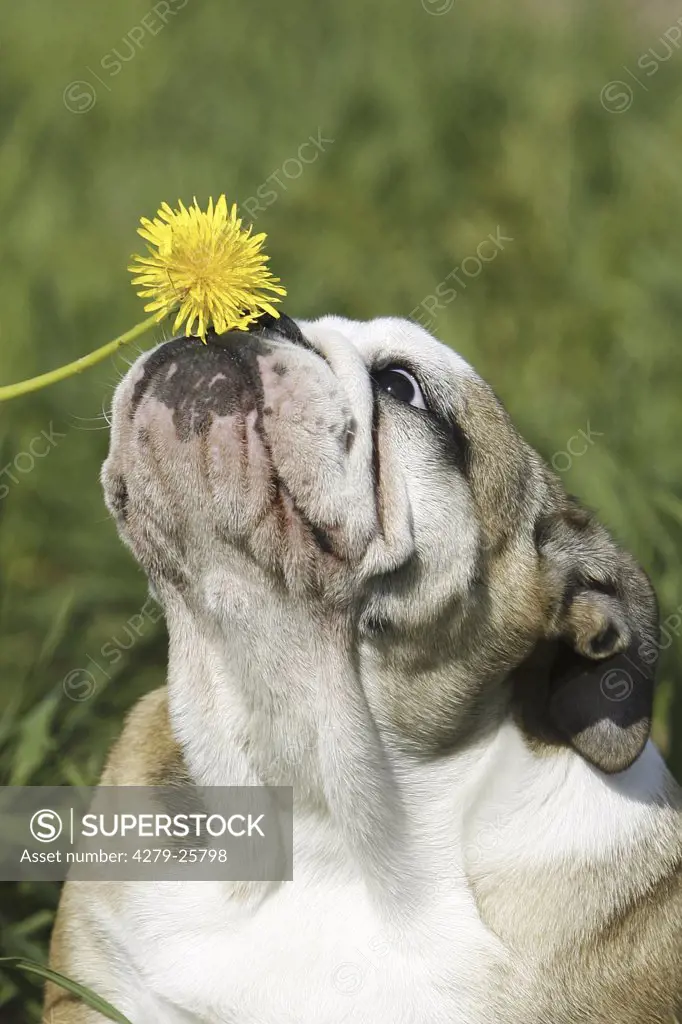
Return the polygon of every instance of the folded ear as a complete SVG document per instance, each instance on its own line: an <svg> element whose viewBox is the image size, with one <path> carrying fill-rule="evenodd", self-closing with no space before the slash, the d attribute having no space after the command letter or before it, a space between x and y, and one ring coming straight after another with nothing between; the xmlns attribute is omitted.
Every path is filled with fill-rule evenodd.
<svg viewBox="0 0 682 1024"><path fill-rule="evenodd" d="M547 627L547 638L552 644L547 713L551 726L589 762L609 774L629 768L644 748L650 732L656 663L659 655L657 603L647 576L627 553L620 549L594 518L571 501L561 511L545 518L538 529L538 548L550 578L561 588Z"/></svg>

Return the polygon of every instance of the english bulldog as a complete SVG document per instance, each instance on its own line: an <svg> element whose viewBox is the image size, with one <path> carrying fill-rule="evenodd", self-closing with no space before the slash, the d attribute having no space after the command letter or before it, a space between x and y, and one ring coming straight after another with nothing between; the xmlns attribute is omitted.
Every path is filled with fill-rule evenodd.
<svg viewBox="0 0 682 1024"><path fill-rule="evenodd" d="M294 881L279 883L66 883L54 932L51 966L98 992L137 1024L672 1024L682 995L682 818L680 792L649 739L658 633L656 599L646 576L516 431L498 397L466 361L414 323L388 317L360 323L334 316L300 322L264 316L252 330L199 340L176 338L141 356L116 390L109 455L102 476L107 505L164 609L170 638L167 686L144 697L131 713L102 777L107 786L159 784L180 772L192 785L291 785L294 795ZM96 1024L101 1018L58 988L48 987L45 1018L52 1024Z"/></svg>

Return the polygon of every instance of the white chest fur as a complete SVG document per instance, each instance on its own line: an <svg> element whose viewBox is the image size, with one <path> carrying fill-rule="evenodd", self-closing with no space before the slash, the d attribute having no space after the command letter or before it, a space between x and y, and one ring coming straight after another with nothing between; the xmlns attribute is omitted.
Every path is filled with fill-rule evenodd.
<svg viewBox="0 0 682 1024"><path fill-rule="evenodd" d="M450 905L447 913L431 920L430 937L399 935L373 915L359 891L351 886L307 888L304 896L298 883L289 884L252 914L232 907L217 884L197 883L164 896L160 890L153 907L144 897L134 896L124 916L135 919L127 935L136 935L128 950L146 987L190 1015L187 1019L214 1024L332 1024L420 1022L478 1022L484 1019L474 1012L487 958L495 959L492 944L471 913L463 916ZM160 1000L158 1024L170 1019ZM147 1014L143 1024L152 1024Z"/></svg>
<svg viewBox="0 0 682 1024"><path fill-rule="evenodd" d="M510 953L480 918L462 863L475 875L530 863L542 867L546 855L601 857L653 823L648 806L632 801L633 792L659 788L665 770L652 747L619 783L607 786L572 755L541 766L525 749L515 729L506 726L488 748L403 778L403 793L415 856L412 874L421 892L408 916L399 911L414 893L390 893L387 912L378 911L352 858L346 855L341 837L320 820L297 818L294 852L294 881L245 893L227 883L186 883L132 884L111 894L98 908L99 930L108 932L120 966L122 999L118 1004L134 1024L456 1024L485 1024L498 1019L490 1004L509 978ZM543 836L552 838L546 854Z"/></svg>
<svg viewBox="0 0 682 1024"><path fill-rule="evenodd" d="M482 1024L490 1019L485 1008L494 973L507 961L503 946L482 924L460 864L456 802L449 796L412 820L416 828L424 832L416 847L419 863L414 863L414 879L427 879L416 901L413 893L394 893L387 902L388 913L379 910L368 895L366 885L339 840L324 824L296 820L293 882L275 884L244 894L242 888L219 882L131 884L108 896L109 920L100 922L112 938L125 979L126 1011L134 1024L421 1024ZM390 906L401 907L412 899L416 909L407 917L399 911L392 918ZM131 974L136 978L135 993L130 990Z"/></svg>

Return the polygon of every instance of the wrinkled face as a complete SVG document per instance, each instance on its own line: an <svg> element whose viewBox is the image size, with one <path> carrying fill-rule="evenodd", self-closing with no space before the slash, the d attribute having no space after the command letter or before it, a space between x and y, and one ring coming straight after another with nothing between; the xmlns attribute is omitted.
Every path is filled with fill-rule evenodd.
<svg viewBox="0 0 682 1024"><path fill-rule="evenodd" d="M352 605L368 621L414 622L465 596L476 577L482 558L528 518L528 478L532 471L527 451L490 390L461 358L413 324L389 318L361 324L330 317L300 327L285 319L254 335L235 332L204 346L185 339L171 341L140 358L117 391L111 451L103 472L106 496L124 536L158 590L195 591L203 572L239 553L292 591ZM488 477L476 493L471 446L479 444Z"/></svg>
<svg viewBox="0 0 682 1024"><path fill-rule="evenodd" d="M448 743L456 716L464 722L493 699L492 691L529 653L540 638L570 635L572 646L588 656L603 657L629 645L635 630L628 625L595 652L583 636L607 632L615 613L608 600L633 605L614 546L569 501L533 451L521 440L492 391L461 358L414 324L390 318L363 323L332 317L298 325L284 316L251 333L234 332L201 345L196 340L174 339L140 358L119 387L114 401L111 452L102 471L106 497L122 533L165 604L183 603L197 616L211 613L216 588L240 593L254 580L293 603L315 609L315 618L338 615L358 638L360 663L366 666L371 699L402 733L429 744ZM596 610L579 605L577 625L569 623L566 590L569 578L578 601L597 583Z"/></svg>

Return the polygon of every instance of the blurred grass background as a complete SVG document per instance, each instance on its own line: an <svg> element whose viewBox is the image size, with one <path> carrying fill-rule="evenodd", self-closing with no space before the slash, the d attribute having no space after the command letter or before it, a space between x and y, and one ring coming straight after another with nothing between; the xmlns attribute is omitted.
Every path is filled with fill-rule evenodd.
<svg viewBox="0 0 682 1024"><path fill-rule="evenodd" d="M440 0L249 1L180 0L87 4L84 0L28 0L5 7L0 35L0 382L13 382L82 355L142 318L125 269L140 215L152 215L160 202L226 193L269 234L273 267L288 285L287 313L310 318L330 311L361 318L390 314L418 317L477 366L502 397L522 431L564 475L567 486L595 509L653 575L667 627L654 735L676 773L682 777L682 681L679 612L682 602L682 348L679 327L682 311L682 63L673 4L628 6L621 3ZM141 693L163 682L166 643L162 623L135 620L146 600L145 580L121 545L101 501L98 472L108 444L104 411L125 365L123 355L59 386L0 407L0 784L93 783L124 713ZM58 893L55 885L0 886L0 954L43 957ZM0 1019L8 1024L39 1020L38 988L0 976ZM465 262L455 299L428 299L490 233L511 240L480 270ZM301 143L322 138L315 160L298 165Z"/></svg>

